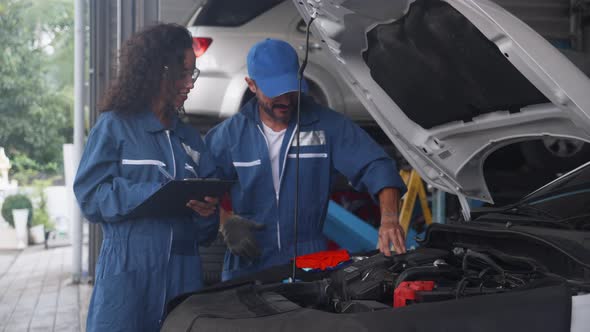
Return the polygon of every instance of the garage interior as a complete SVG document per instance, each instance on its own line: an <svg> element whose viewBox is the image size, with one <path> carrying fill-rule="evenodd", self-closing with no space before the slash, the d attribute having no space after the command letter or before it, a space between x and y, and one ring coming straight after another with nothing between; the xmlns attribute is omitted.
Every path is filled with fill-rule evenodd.
<svg viewBox="0 0 590 332"><path fill-rule="evenodd" d="M87 104L89 125L95 122L97 115L96 105L108 83L112 79L116 65L116 54L123 41L133 33L154 22L171 22L181 24L186 24L203 1L194 0L88 0L89 50ZM590 2L582 0L494 0L500 5L529 25L561 51L586 74L590 74L590 19L587 15L590 8ZM93 276L95 272L94 268L102 240L100 225L89 224L88 276ZM514 165L507 166L502 155L510 152L502 151L489 160L489 165L502 164L508 174ZM458 214L459 204L451 199L447 203L447 214ZM205 123L208 128L222 119L199 118L194 120L201 125ZM372 135L378 139L384 135L380 132L376 132ZM369 127L371 131L375 127Z"/></svg>

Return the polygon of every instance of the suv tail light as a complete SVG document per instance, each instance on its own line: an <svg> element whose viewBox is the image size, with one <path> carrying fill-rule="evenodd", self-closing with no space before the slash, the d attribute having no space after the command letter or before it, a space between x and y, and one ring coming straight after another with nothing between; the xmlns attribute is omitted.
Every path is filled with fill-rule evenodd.
<svg viewBox="0 0 590 332"><path fill-rule="evenodd" d="M197 37L193 37L193 48L195 55L197 58L201 56L208 48L212 42L212 39L210 38Z"/></svg>

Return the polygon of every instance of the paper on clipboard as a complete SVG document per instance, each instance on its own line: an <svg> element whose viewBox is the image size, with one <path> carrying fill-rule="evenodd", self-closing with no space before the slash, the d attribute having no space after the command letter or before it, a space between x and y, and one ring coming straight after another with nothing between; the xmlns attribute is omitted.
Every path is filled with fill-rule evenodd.
<svg viewBox="0 0 590 332"><path fill-rule="evenodd" d="M182 180L171 180L164 185L133 210L129 216L130 218L149 217L189 216L194 211L185 205L191 200L203 200L205 196L220 197L229 190L234 183L234 181L211 178L191 178Z"/></svg>

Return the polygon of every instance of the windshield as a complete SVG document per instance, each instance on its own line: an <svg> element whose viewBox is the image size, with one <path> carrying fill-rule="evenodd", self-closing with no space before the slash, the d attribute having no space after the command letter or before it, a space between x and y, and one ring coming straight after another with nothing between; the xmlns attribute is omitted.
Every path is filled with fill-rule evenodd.
<svg viewBox="0 0 590 332"><path fill-rule="evenodd" d="M554 216L559 219L565 219L582 216L590 216L590 161L582 166L566 174L534 192L523 199L517 206L529 206Z"/></svg>

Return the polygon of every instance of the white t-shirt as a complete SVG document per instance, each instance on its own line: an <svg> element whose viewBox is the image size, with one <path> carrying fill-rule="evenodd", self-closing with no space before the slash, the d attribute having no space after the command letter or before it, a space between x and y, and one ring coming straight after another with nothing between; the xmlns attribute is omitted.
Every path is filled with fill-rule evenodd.
<svg viewBox="0 0 590 332"><path fill-rule="evenodd" d="M280 151L283 140L285 135L286 129L284 129L278 132L274 131L263 123L263 128L266 139L268 145L269 155L271 163L272 172L274 188L276 194L278 194L279 188L279 165Z"/></svg>

